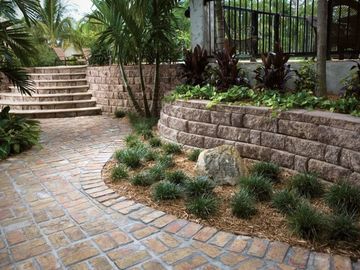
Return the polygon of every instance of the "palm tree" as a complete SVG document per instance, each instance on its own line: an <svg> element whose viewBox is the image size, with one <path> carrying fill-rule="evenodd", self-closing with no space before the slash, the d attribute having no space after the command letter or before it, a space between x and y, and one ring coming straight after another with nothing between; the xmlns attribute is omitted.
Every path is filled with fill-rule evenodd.
<svg viewBox="0 0 360 270"><path fill-rule="evenodd" d="M39 8L38 2L35 0L16 0L10 1L4 0L0 0L0 73L3 73L18 89L22 93L31 95L34 89L31 81L25 70L18 66L28 64L28 56L37 53L31 41L31 37L26 26L21 20L17 19L17 9L21 11L24 16L25 22L29 25L36 20L36 15Z"/></svg>

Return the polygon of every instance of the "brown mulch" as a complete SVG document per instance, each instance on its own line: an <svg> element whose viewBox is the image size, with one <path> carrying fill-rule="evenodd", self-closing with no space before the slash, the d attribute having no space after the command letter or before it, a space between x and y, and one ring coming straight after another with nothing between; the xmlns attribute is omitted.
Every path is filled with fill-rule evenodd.
<svg viewBox="0 0 360 270"><path fill-rule="evenodd" d="M249 220L236 218L231 212L230 203L231 197L237 192L238 187L227 186L217 187L215 192L220 202L219 210L217 214L206 220L197 217L186 212L186 207L184 199L157 202L153 200L151 194L151 187L132 186L128 181L120 181L115 183L111 181L111 170L116 164L116 160L111 160L106 163L102 172L102 176L105 183L121 195L137 202L178 217L199 223L203 225L215 227L218 229L240 235L264 238L274 241L281 241L293 246L299 246L320 252L350 256L354 260L360 258L360 243L338 242L336 244L328 243L313 242L302 239L291 233L287 225L286 218L271 207L270 202L257 203L258 213ZM175 156L176 170L182 170L191 176L195 176L195 163L188 160L185 154ZM312 205L324 212L330 211L321 199L316 199L311 201ZM284 183L289 176L288 172L282 172L281 177ZM273 188L276 190L283 188L286 184L280 183ZM131 172L130 176L139 171ZM151 164L146 165L148 168Z"/></svg>

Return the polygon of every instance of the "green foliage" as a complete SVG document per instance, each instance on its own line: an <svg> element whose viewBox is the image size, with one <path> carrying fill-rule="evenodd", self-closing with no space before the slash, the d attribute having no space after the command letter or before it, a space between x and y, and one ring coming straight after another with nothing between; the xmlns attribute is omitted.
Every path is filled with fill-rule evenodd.
<svg viewBox="0 0 360 270"><path fill-rule="evenodd" d="M36 50L42 53L34 54L30 55L30 65L28 66L39 67L54 66L58 58L56 54L47 44L40 43L35 45Z"/></svg>
<svg viewBox="0 0 360 270"><path fill-rule="evenodd" d="M251 194L246 190L242 189L237 193L235 195L232 199L231 204L232 213L237 217L247 219L254 215L257 212L256 207L256 202L254 196Z"/></svg>
<svg viewBox="0 0 360 270"><path fill-rule="evenodd" d="M325 200L329 207L335 211L339 213L343 213L343 212L347 213L351 215L355 214L356 215L360 214L360 188L352 185L343 181L330 187L329 191L325 195Z"/></svg>
<svg viewBox="0 0 360 270"><path fill-rule="evenodd" d="M153 181L153 182L157 182L163 180L165 177L165 171L164 167L158 164L156 164L156 165L149 169L148 172L149 175Z"/></svg>
<svg viewBox="0 0 360 270"><path fill-rule="evenodd" d="M149 145L154 148L160 147L162 144L161 139L158 137L154 137L150 138L148 142L149 142Z"/></svg>
<svg viewBox="0 0 360 270"><path fill-rule="evenodd" d="M137 168L141 166L141 160L143 157L143 149L141 148L138 147L134 148L130 148L122 150L116 151L115 156L118 161L122 163L131 168Z"/></svg>
<svg viewBox="0 0 360 270"><path fill-rule="evenodd" d="M280 172L280 169L278 165L272 163L264 162L260 162L255 164L254 164L250 170L251 174L256 175L260 175L273 182L278 182L279 180L278 176Z"/></svg>
<svg viewBox="0 0 360 270"><path fill-rule="evenodd" d="M315 62L313 61L307 61L305 62L304 62L296 73L298 77L298 78L295 82L297 91L310 91L315 92L317 86L317 82L318 80L315 68Z"/></svg>
<svg viewBox="0 0 360 270"><path fill-rule="evenodd" d="M167 181L163 181L155 185L155 186L153 190L153 198L158 201L163 200L169 200L176 199L181 197L181 190L179 186L173 183Z"/></svg>
<svg viewBox="0 0 360 270"><path fill-rule="evenodd" d="M157 158L157 165L161 166L163 169L167 169L173 167L175 165L173 159L172 155L162 155Z"/></svg>
<svg viewBox="0 0 360 270"><path fill-rule="evenodd" d="M180 154L182 153L182 149L180 145L173 143L164 143L162 147L163 151L167 154Z"/></svg>
<svg viewBox="0 0 360 270"><path fill-rule="evenodd" d="M192 180L187 181L184 186L186 195L190 198L199 197L203 196L210 195L213 193L213 189L215 188L215 185L208 177L204 176L199 176Z"/></svg>
<svg viewBox="0 0 360 270"><path fill-rule="evenodd" d="M132 126L135 132L139 135L144 135L148 134L157 123L158 119L156 118L152 118L142 117L137 114L133 113L128 113L128 116L130 123Z"/></svg>
<svg viewBox="0 0 360 270"><path fill-rule="evenodd" d="M199 149L193 149L188 155L188 160L195 162L197 162L199 156L201 152L201 150Z"/></svg>
<svg viewBox="0 0 360 270"><path fill-rule="evenodd" d="M165 101L170 102L179 99L204 99L209 100L216 95L216 88L210 85L201 86L197 85L196 86L186 85L181 85L176 87L174 91L169 95L164 98Z"/></svg>
<svg viewBox="0 0 360 270"><path fill-rule="evenodd" d="M104 46L104 44L100 44L99 42L95 42L90 48L91 51L91 55L89 59L89 64L91 65L100 66L109 65L109 64L111 60L111 52L108 46Z"/></svg>
<svg viewBox="0 0 360 270"><path fill-rule="evenodd" d="M322 233L326 232L327 227L328 229L328 224L327 220L323 214L319 212L307 203L301 203L295 210L292 214L288 216L288 222L291 229L295 234L305 239L314 240L320 238Z"/></svg>
<svg viewBox="0 0 360 270"><path fill-rule="evenodd" d="M189 178L183 171L177 170L178 171L168 172L166 175L165 180L169 181L169 182L180 185L183 185L188 179Z"/></svg>
<svg viewBox="0 0 360 270"><path fill-rule="evenodd" d="M128 177L128 172L126 167L122 164L121 164L119 165L118 165L112 169L111 176L112 180L115 181L124 179Z"/></svg>
<svg viewBox="0 0 360 270"><path fill-rule="evenodd" d="M7 105L0 113L0 160L5 158L12 154L17 154L29 149L34 145L38 144L40 136L40 125L38 121L26 119L21 117L9 114L10 109Z"/></svg>
<svg viewBox="0 0 360 270"><path fill-rule="evenodd" d="M216 214L216 213L218 209L218 203L217 199L213 196L200 196L202 197L197 197L190 200L186 205L186 207L187 211L201 218L206 219L211 216Z"/></svg>
<svg viewBox="0 0 360 270"><path fill-rule="evenodd" d="M149 186L156 182L154 180L148 171L137 174L133 178L132 176L131 183L132 185L139 186Z"/></svg>
<svg viewBox="0 0 360 270"><path fill-rule="evenodd" d="M301 202L301 199L297 193L287 190L283 190L274 194L272 201L272 204L280 213L288 215L294 212L298 206Z"/></svg>
<svg viewBox="0 0 360 270"><path fill-rule="evenodd" d="M201 48L198 44L193 51L186 51L185 54L184 64L181 65L182 71L182 77L186 80L184 80L186 84L191 85L204 85L205 81L205 70L209 62L208 59L208 55L206 49Z"/></svg>
<svg viewBox="0 0 360 270"><path fill-rule="evenodd" d="M124 118L126 116L126 112L125 112L122 110L116 109L114 114L116 118Z"/></svg>
<svg viewBox="0 0 360 270"><path fill-rule="evenodd" d="M239 182L240 186L254 196L257 200L262 201L267 201L271 199L273 192L273 190L271 182L262 176L258 175L253 175L246 177L242 177Z"/></svg>
<svg viewBox="0 0 360 270"><path fill-rule="evenodd" d="M158 155L158 153L150 148L145 148L144 150L144 154L143 159L146 161L153 161L157 159Z"/></svg>
<svg viewBox="0 0 360 270"><path fill-rule="evenodd" d="M341 90L342 95L346 97L352 97L360 101L360 62L358 62L354 61L355 65L351 67L351 72L349 76L345 79L345 85Z"/></svg>
<svg viewBox="0 0 360 270"><path fill-rule="evenodd" d="M347 214L340 214L338 215L333 215L330 217L329 228L329 237L331 240L338 241L347 241L351 242L356 241L359 239L360 233L360 229L358 225L356 223L354 217Z"/></svg>
<svg viewBox="0 0 360 270"><path fill-rule="evenodd" d="M289 185L290 189L298 193L299 195L304 196L308 198L313 198L318 197L323 194L324 190L323 186L316 176L312 174L297 174L291 178Z"/></svg>
<svg viewBox="0 0 360 270"><path fill-rule="evenodd" d="M131 148L138 147L143 147L141 148L145 147L145 146L137 135L133 134L130 134L125 137L125 142L127 147Z"/></svg>

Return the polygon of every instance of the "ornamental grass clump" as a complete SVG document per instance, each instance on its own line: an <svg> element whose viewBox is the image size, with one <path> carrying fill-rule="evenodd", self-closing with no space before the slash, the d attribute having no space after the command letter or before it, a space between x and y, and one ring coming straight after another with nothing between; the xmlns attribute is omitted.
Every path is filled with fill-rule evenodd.
<svg viewBox="0 0 360 270"><path fill-rule="evenodd" d="M141 160L143 156L143 149L141 148L135 147L137 148L129 148L124 150L120 150L115 153L115 156L117 160L121 163L122 163L131 168L137 168L141 166Z"/></svg>
<svg viewBox="0 0 360 270"><path fill-rule="evenodd" d="M192 199L186 204L186 208L188 212L193 214L201 218L206 219L212 216L213 215L215 215L218 210L218 204L219 206L217 199L213 196L200 196L202 197L197 197Z"/></svg>
<svg viewBox="0 0 360 270"><path fill-rule="evenodd" d="M201 150L199 149L193 149L188 155L188 160L190 161L197 162L199 156L201 152Z"/></svg>
<svg viewBox="0 0 360 270"><path fill-rule="evenodd" d="M256 206L256 201L254 196L246 190L243 189L238 192L234 196L231 201L231 207L233 215L239 218L247 219L254 215L257 211Z"/></svg>
<svg viewBox="0 0 360 270"><path fill-rule="evenodd" d="M176 170L178 171L169 172L166 174L165 179L166 180L170 182L178 185L182 185L187 181L189 177L182 171L180 170Z"/></svg>
<svg viewBox="0 0 360 270"><path fill-rule="evenodd" d="M277 209L280 213L287 215L292 213L296 210L297 206L301 203L301 199L299 195L295 192L294 192L287 190L283 190L274 194L274 195L272 199L272 206Z"/></svg>
<svg viewBox="0 0 360 270"><path fill-rule="evenodd" d="M163 147L163 151L167 154L180 154L182 153L182 149L180 145L172 143L165 143L167 144L163 144L162 149Z"/></svg>
<svg viewBox="0 0 360 270"><path fill-rule="evenodd" d="M280 170L280 169L278 165L272 163L264 162L260 162L255 164L254 164L250 170L250 173L254 175L260 175L275 183L279 181L278 174L279 176Z"/></svg>
<svg viewBox="0 0 360 270"><path fill-rule="evenodd" d="M126 112L125 112L121 110L116 109L116 111L114 113L115 117L118 118L124 118L126 116Z"/></svg>
<svg viewBox="0 0 360 270"><path fill-rule="evenodd" d="M140 147L144 146L144 145L138 136L134 134L131 134L125 137L125 143L128 148Z"/></svg>
<svg viewBox="0 0 360 270"><path fill-rule="evenodd" d="M324 191L324 187L323 186L316 176L312 174L299 174L292 177L292 178L289 185L290 189L298 193L298 194L307 198L314 198L318 197L322 195Z"/></svg>
<svg viewBox="0 0 360 270"><path fill-rule="evenodd" d="M153 178L152 178L150 173L146 171L138 174L133 177L132 178L130 181L132 185L137 186L149 186L153 184L155 182Z"/></svg>
<svg viewBox="0 0 360 270"><path fill-rule="evenodd" d="M172 155L162 155L158 157L156 161L158 162L156 164L164 169L167 169L173 167L175 164L173 160L173 159Z"/></svg>
<svg viewBox="0 0 360 270"><path fill-rule="evenodd" d="M249 175L251 176L241 178L239 183L242 188L246 190L250 193L259 201L268 201L272 198L273 190L271 182L264 177L259 175Z"/></svg>
<svg viewBox="0 0 360 270"><path fill-rule="evenodd" d="M195 180L190 180L186 182L184 186L186 196L190 198L194 198L213 194L213 190L215 186L214 182L210 180L207 176L199 176L194 179Z"/></svg>
<svg viewBox="0 0 360 270"><path fill-rule="evenodd" d="M152 179L153 182L158 182L165 179L165 170L161 165L157 164L156 163L153 167L148 170L147 171L149 175Z"/></svg>
<svg viewBox="0 0 360 270"><path fill-rule="evenodd" d="M158 155L159 154L155 151L149 148L144 148L144 153L143 157L144 161L153 161L157 159Z"/></svg>
<svg viewBox="0 0 360 270"><path fill-rule="evenodd" d="M148 141L150 146L154 148L161 147L162 143L160 138L158 137L153 137L148 140L150 141Z"/></svg>
<svg viewBox="0 0 360 270"><path fill-rule="evenodd" d="M169 200L176 199L181 197L181 188L177 185L173 183L166 181L162 181L155 185L152 194L154 199L158 201L163 200Z"/></svg>
<svg viewBox="0 0 360 270"><path fill-rule="evenodd" d="M328 221L324 215L307 203L301 203L295 210L292 214L288 216L288 223L291 230L297 235L305 239L311 240L315 240L321 238L326 231L328 227Z"/></svg>
<svg viewBox="0 0 360 270"><path fill-rule="evenodd" d="M116 181L124 179L128 177L128 173L127 168L122 164L120 164L118 165L112 169L111 174L111 179L114 181Z"/></svg>
<svg viewBox="0 0 360 270"><path fill-rule="evenodd" d="M340 182L340 183L333 185L328 191L325 195L325 200L328 206L336 212L340 213L344 212L350 215L360 215L360 187L354 186L348 183L344 182Z"/></svg>
<svg viewBox="0 0 360 270"><path fill-rule="evenodd" d="M360 235L360 229L358 225L356 224L355 217L345 213L341 213L343 214L335 214L330 217L329 221L329 238L330 240L339 241L355 241L359 239Z"/></svg>

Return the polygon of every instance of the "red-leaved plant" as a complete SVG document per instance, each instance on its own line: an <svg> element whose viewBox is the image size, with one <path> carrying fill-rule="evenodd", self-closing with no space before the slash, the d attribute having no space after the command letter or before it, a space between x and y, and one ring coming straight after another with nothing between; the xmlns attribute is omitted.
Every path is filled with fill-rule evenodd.
<svg viewBox="0 0 360 270"><path fill-rule="evenodd" d="M184 79L184 83L190 85L194 86L199 85L201 86L205 84L205 70L209 62L208 59L208 54L206 50L201 48L198 44L193 51L188 51L190 50L185 51L185 64L182 64L181 69L182 67L182 78Z"/></svg>

